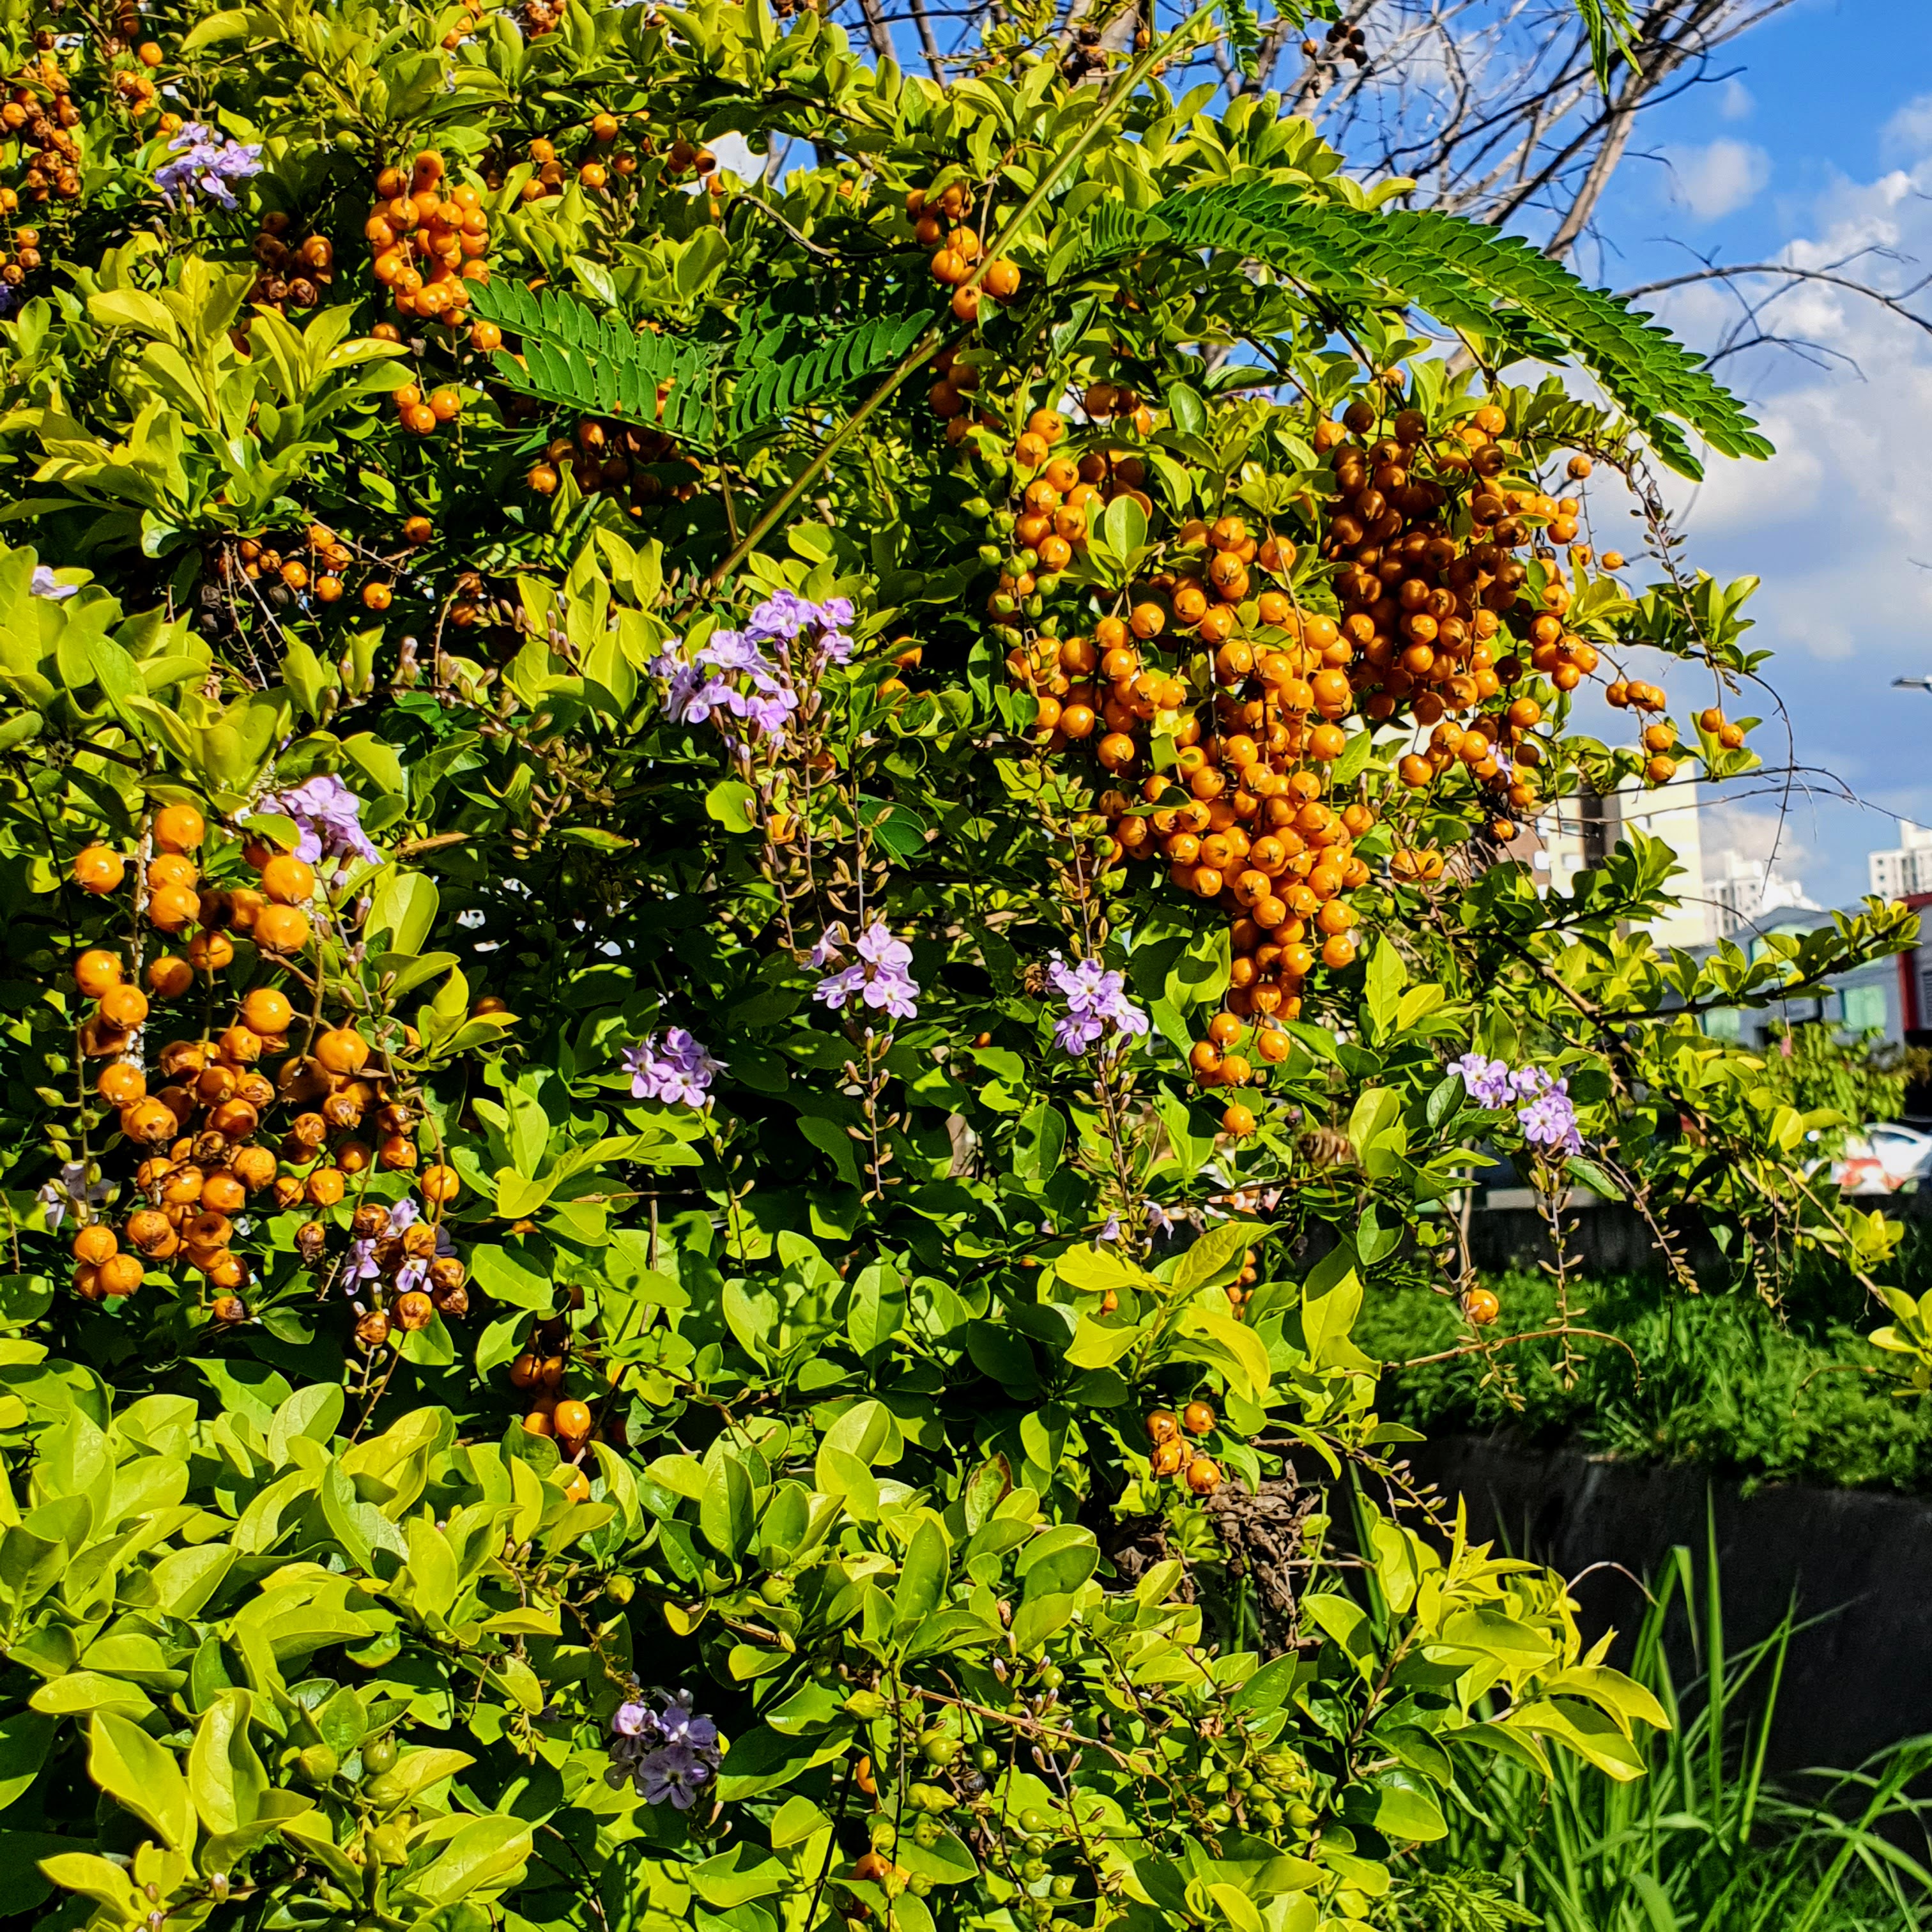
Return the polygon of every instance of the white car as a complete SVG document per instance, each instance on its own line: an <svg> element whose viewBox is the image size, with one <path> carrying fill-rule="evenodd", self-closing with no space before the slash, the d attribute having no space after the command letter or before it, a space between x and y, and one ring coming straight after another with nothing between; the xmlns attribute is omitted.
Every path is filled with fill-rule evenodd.
<svg viewBox="0 0 1932 1932"><path fill-rule="evenodd" d="M1830 1179L1845 1192L1854 1194L1892 1193L1932 1172L1932 1136L1898 1124L1886 1124L1870 1126L1864 1135L1849 1136L1839 1156L1831 1165Z"/></svg>

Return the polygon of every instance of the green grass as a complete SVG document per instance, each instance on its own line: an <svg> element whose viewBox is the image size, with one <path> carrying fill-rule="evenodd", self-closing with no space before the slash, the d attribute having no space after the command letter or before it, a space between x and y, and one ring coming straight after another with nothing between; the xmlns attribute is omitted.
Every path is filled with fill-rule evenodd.
<svg viewBox="0 0 1932 1932"><path fill-rule="evenodd" d="M1455 1790L1447 1838L1423 1850L1395 1888L1384 1922L1405 1932L1501 1932L1510 1924L1568 1932L1920 1932L1932 1926L1932 1881L1924 1804L1906 1791L1932 1763L1932 1738L1903 1743L1858 1772L1806 1773L1782 1788L1763 1777L1763 1759L1792 1619L1742 1654L1726 1651L1714 1561L1707 1559L1702 1592L1689 1550L1678 1549L1636 1634L1630 1672L1655 1695L1673 1721L1669 1732L1648 1732L1646 1774L1621 1784L1561 1756L1550 1781L1510 1760L1485 1759ZM1675 1682L1664 1640L1672 1615L1688 1619L1698 1669L1689 1683Z"/></svg>
<svg viewBox="0 0 1932 1932"><path fill-rule="evenodd" d="M1690 1294L1656 1276L1612 1276L1571 1284L1572 1322L1614 1335L1625 1346L1584 1336L1574 1342L1574 1381L1565 1386L1556 1346L1546 1341L1407 1369L1394 1365L1454 1348L1469 1336L1452 1302L1421 1287L1372 1290L1356 1333L1361 1346L1391 1367L1384 1382L1383 1413L1432 1433L1503 1430L1537 1446L1567 1444L1630 1460L1694 1463L1742 1480L1801 1480L1832 1486L1932 1492L1932 1400L1900 1396L1862 1334L1880 1319L1855 1284L1801 1280L1777 1312L1746 1291ZM1491 1281L1504 1305L1492 1337L1538 1327L1554 1317L1556 1298L1546 1276L1514 1272Z"/></svg>

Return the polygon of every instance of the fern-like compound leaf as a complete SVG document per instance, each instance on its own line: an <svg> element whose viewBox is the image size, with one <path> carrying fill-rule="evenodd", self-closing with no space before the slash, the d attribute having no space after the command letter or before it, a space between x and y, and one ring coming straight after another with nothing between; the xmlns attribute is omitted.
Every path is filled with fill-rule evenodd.
<svg viewBox="0 0 1932 1932"><path fill-rule="evenodd" d="M688 446L710 451L717 445L719 423L712 396L722 352L717 345L695 344L650 330L634 330L619 316L598 312L574 295L550 290L533 291L510 280L475 285L470 306L477 315L521 338L520 356L500 349L494 357L494 372L506 386L567 410L648 424Z"/></svg>
<svg viewBox="0 0 1932 1932"><path fill-rule="evenodd" d="M1582 364L1672 467L1693 477L1702 472L1680 423L1725 455L1765 457L1771 448L1736 400L1699 362L1646 315L1608 292L1592 287L1523 241L1465 218L1432 212L1371 211L1310 196L1295 186L1257 182L1174 196L1140 213L1108 204L1090 218L1082 259L1087 266L1128 254L1221 252L1264 263L1322 298L1342 306L1412 306L1480 342L1505 344L1520 355L1558 350Z"/></svg>

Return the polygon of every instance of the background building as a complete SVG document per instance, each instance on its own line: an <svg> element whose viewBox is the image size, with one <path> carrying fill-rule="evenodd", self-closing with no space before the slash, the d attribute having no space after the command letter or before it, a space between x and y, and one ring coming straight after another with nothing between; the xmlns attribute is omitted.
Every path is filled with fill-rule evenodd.
<svg viewBox="0 0 1932 1932"><path fill-rule="evenodd" d="M1873 851L1867 854L1870 892L1888 900L1932 891L1932 830L1898 820L1900 846L1892 850Z"/></svg>

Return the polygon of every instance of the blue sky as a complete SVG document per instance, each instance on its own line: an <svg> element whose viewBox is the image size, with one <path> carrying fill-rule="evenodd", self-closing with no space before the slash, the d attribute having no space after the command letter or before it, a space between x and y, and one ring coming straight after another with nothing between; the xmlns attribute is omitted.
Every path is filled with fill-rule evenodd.
<svg viewBox="0 0 1932 1932"><path fill-rule="evenodd" d="M1677 494L1692 560L1723 578L1761 576L1753 641L1778 651L1768 675L1790 710L1798 764L1832 774L1864 802L1828 802L1820 777L1778 823L1776 801L1760 797L1713 814L1706 840L1761 854L1776 831L1781 864L1826 904L1853 901L1865 890L1865 851L1896 843L1895 814L1932 826L1932 692L1892 689L1893 676L1932 674L1932 336L1850 295L1808 288L1782 311L1788 327L1837 352L1823 367L1764 351L1724 364L1726 379L1753 400L1780 453L1767 464L1716 463L1705 487ZM1647 119L1600 212L1604 252L1578 265L1622 288L1697 266L1700 255L1736 262L1793 258L1818 266L1851 248L1874 242L1906 259L1865 266L1896 288L1932 270L1932 0L1801 0L1728 50L1729 82L1694 91ZM1714 345L1730 311L1708 286L1664 298L1660 314L1696 346ZM1769 765L1785 762L1779 732L1768 724L1754 742ZM1912 305L1932 317L1932 288Z"/></svg>

